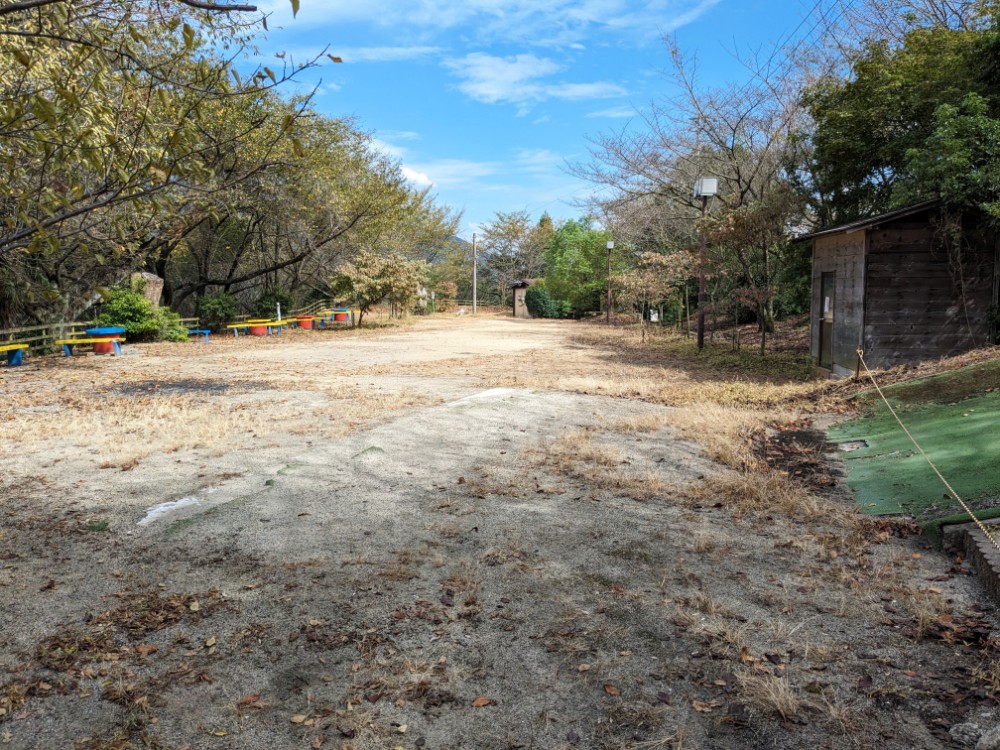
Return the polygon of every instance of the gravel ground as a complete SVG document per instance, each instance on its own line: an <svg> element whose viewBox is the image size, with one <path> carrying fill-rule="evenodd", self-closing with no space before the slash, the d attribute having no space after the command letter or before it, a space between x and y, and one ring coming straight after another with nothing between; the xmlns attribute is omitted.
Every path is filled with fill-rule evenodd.
<svg viewBox="0 0 1000 750"><path fill-rule="evenodd" d="M681 410L627 395L635 378L692 388L688 373L647 356L639 373L608 370L615 346L580 335L586 324L468 317L422 320L402 330L297 332L269 339L215 338L211 344L128 346L124 357L40 358L19 369L0 369L0 450L5 466L0 501L0 742L12 748L118 749L255 748L917 748L970 747L996 722L997 658L993 637L994 611L957 553L930 550L906 522L862 520L837 477L836 459L824 454L808 465L828 467L834 480L817 483L798 505L769 507L767 500L790 484L779 468L747 475L712 461L692 430L703 406ZM560 373L605 373L615 397L564 385Z"/></svg>

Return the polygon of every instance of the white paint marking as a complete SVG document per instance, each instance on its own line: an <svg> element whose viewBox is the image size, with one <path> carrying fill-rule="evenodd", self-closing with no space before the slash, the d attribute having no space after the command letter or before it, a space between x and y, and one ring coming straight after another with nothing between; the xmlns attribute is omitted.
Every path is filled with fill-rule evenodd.
<svg viewBox="0 0 1000 750"><path fill-rule="evenodd" d="M147 509L146 516L138 522L138 526L145 526L162 516L180 508L192 505L199 505L200 501L196 498L192 496L183 498L173 501L165 502Z"/></svg>
<svg viewBox="0 0 1000 750"><path fill-rule="evenodd" d="M481 401L498 400L502 398L516 393L517 389L505 388L494 388L480 393L471 395L455 401L447 403L445 406L452 407L475 401Z"/></svg>

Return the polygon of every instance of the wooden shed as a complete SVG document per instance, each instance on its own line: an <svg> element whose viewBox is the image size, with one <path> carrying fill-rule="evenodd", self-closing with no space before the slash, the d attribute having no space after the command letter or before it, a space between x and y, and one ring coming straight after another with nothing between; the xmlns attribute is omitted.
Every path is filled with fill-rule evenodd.
<svg viewBox="0 0 1000 750"><path fill-rule="evenodd" d="M535 279L524 279L511 284L513 303L513 316L520 318L532 318L526 304L526 290L534 283Z"/></svg>
<svg viewBox="0 0 1000 750"><path fill-rule="evenodd" d="M961 251L950 250L939 232L940 205L936 200L808 235L813 244L811 351L823 373L838 378L855 374L860 364L856 349L862 348L869 367L882 368L947 356L989 344L995 333L991 320L997 308L1000 259L997 235L969 215L962 229Z"/></svg>

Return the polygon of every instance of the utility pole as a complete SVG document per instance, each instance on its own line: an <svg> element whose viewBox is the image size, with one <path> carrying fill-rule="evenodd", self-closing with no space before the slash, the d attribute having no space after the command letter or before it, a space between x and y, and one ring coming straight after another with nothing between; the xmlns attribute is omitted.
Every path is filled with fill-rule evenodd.
<svg viewBox="0 0 1000 750"><path fill-rule="evenodd" d="M477 310L477 270L478 266L477 251L477 237L476 233L473 233L473 255L474 259L473 264L473 298L472 302L473 310L473 314L476 314Z"/></svg>
<svg viewBox="0 0 1000 750"><path fill-rule="evenodd" d="M705 224L705 220L707 216L708 200L718 193L718 178L700 177L694 186L693 197L701 199L701 213L699 271L699 283L697 303L698 309L697 346L700 352L704 347L705 321L704 303L705 295L707 255L707 238Z"/></svg>
<svg viewBox="0 0 1000 750"><path fill-rule="evenodd" d="M707 239L703 224L700 241L699 268L698 310L697 347L700 352L704 348L705 328L704 296L705 298ZM703 222L706 217L709 196L702 194L701 199L702 203L701 212Z"/></svg>
<svg viewBox="0 0 1000 750"><path fill-rule="evenodd" d="M606 324L610 325L611 321L612 293L612 252L615 244L613 240L608 240L606 245L607 249L607 288L606 311Z"/></svg>

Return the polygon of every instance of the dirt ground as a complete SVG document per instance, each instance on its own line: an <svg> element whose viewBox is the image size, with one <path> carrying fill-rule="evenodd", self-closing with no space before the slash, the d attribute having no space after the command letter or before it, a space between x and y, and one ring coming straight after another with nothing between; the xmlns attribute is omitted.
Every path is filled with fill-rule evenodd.
<svg viewBox="0 0 1000 750"><path fill-rule="evenodd" d="M974 748L982 733L1000 724L995 610L955 550L932 551L907 522L860 518L817 426L820 385L694 370L658 344L585 323L442 316L390 330L295 331L267 339L214 337L211 344L128 345L122 357L34 358L24 368L0 369L0 743L7 747L88 750L238 748L705 748Z"/></svg>

